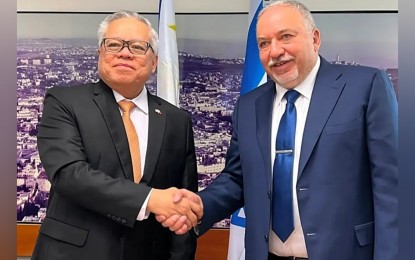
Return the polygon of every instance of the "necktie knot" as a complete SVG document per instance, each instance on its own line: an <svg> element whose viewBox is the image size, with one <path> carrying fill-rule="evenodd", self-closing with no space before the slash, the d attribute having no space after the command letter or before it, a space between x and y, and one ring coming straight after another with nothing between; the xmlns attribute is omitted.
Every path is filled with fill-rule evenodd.
<svg viewBox="0 0 415 260"><path fill-rule="evenodd" d="M294 103L299 96L301 94L295 90L290 90L285 93L285 97L287 101L287 103L291 103L295 104Z"/></svg>
<svg viewBox="0 0 415 260"><path fill-rule="evenodd" d="M118 103L122 111L129 114L131 110L135 107L136 107L135 103L131 102L133 101L125 100L125 99L118 102Z"/></svg>

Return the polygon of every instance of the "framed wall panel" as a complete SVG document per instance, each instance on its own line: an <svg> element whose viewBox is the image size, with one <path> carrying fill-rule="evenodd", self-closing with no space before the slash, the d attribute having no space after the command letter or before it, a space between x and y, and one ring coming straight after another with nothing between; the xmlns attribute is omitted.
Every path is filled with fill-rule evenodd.
<svg viewBox="0 0 415 260"><path fill-rule="evenodd" d="M105 17L106 13L67 12L63 13L30 13L24 12L17 15L17 172L17 209L18 255L29 255L38 231L38 227L45 215L50 186L38 155L36 140L37 126L41 118L43 106L42 102L45 91L51 87L58 85L76 85L97 80L97 47L96 32L99 22ZM218 175L223 168L231 131L231 117L234 105L239 95L244 59L248 14L177 14L176 19L179 54L181 91L180 96L180 105L192 115L194 126L199 178L199 189L203 189ZM321 54L330 62L357 65L368 65L386 70L391 78L397 93L398 73L398 16L396 11L384 12L317 12L315 18L317 25L321 30L322 39ZM212 232L219 235L213 241L227 239L229 219L216 224L216 228L225 228L225 232ZM156 75L146 84L151 92L156 93ZM157 14L146 14L150 21L157 26Z"/></svg>

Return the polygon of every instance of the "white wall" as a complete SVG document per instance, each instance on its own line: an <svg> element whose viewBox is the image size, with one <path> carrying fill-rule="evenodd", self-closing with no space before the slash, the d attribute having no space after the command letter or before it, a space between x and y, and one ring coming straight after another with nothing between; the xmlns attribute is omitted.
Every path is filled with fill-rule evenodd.
<svg viewBox="0 0 415 260"><path fill-rule="evenodd" d="M89 12L112 12L123 9L137 10L139 12L158 12L158 0L68 0L17 0L17 11L66 11ZM358 10L398 10L398 0L350 0L346 1L342 0L304 0L302 1L311 11L324 11L337 10L341 11ZM174 0L175 12L186 12L190 13L209 12L248 12L249 8L250 0Z"/></svg>

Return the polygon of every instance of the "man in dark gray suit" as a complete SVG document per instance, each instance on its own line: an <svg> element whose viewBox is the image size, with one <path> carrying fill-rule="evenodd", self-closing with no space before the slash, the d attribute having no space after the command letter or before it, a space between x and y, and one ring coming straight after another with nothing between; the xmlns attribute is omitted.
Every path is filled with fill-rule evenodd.
<svg viewBox="0 0 415 260"><path fill-rule="evenodd" d="M67 88L61 87L52 88L46 94L42 119L38 135L38 143L41 160L51 183L51 189L47 215L41 227L32 259L77 260L97 259L102 260L137 259L156 260L175 259L179 260L194 259L197 240L191 234L177 235L165 228L154 219L154 214L177 215L188 223L185 229L190 229L201 216L201 207L187 200L183 200L178 204L173 203L172 197L177 187L197 191L197 171L191 118L187 113L148 92L144 86L157 67L157 34L147 19L133 12L123 11L108 16L99 26L99 56L98 67L101 80L96 83ZM125 101L133 107L129 114L130 129L134 130L135 142L131 141L129 131L122 115L125 111L118 105Z"/></svg>

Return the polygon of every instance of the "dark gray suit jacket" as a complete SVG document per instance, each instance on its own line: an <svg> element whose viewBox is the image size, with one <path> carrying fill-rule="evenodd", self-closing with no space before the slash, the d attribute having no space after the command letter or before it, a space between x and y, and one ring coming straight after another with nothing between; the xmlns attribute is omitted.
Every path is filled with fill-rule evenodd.
<svg viewBox="0 0 415 260"><path fill-rule="evenodd" d="M128 142L119 110L111 89L101 81L97 83L67 88L57 87L50 89L46 94L43 114L38 134L38 144L41 160L52 186L50 194L47 216L41 228L32 259L74 260L93 259L107 260L168 259L194 259L196 244L195 237L188 233L179 237L157 222L152 213L145 221L136 221L137 215L152 187L162 189L172 187L185 188L197 192L197 173L191 117L182 110L155 96L148 94L149 114L148 144L143 177L139 184L133 183L132 166Z"/></svg>

